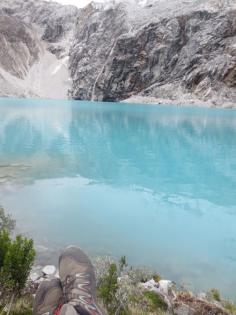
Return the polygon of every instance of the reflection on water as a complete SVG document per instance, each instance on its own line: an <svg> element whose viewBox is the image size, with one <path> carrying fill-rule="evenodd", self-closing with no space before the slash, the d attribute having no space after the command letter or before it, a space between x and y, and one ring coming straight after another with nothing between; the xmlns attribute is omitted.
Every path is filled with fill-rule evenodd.
<svg viewBox="0 0 236 315"><path fill-rule="evenodd" d="M155 267L167 277L172 277L182 283L191 283L197 288L219 287L219 282L225 294L231 296L236 287L236 121L236 110L182 109L178 108L121 104L109 104L78 102L9 100L0 100L0 191L2 203L13 212L24 230L33 235L39 243L57 244L80 243L92 254L126 255L132 263L149 265Z"/></svg>

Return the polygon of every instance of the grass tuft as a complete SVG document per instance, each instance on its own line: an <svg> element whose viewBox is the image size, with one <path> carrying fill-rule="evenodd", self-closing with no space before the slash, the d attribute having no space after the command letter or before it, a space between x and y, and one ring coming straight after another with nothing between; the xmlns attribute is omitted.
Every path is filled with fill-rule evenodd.
<svg viewBox="0 0 236 315"><path fill-rule="evenodd" d="M168 309L168 305L166 303L163 299L163 298L158 295L157 293L149 291L145 291L144 294L144 295L151 303L153 307L153 309L158 309L164 311L166 311Z"/></svg>

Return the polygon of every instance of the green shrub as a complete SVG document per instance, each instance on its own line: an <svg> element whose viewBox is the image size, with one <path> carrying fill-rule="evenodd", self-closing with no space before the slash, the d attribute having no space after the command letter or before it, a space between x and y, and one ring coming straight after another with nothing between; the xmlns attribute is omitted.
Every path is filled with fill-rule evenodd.
<svg viewBox="0 0 236 315"><path fill-rule="evenodd" d="M153 279L155 282L159 282L161 280L161 276L159 274L155 274L153 275Z"/></svg>
<svg viewBox="0 0 236 315"><path fill-rule="evenodd" d="M15 222L10 216L5 214L4 208L0 206L0 231L4 230L4 229L10 232L11 231L13 230L15 226Z"/></svg>
<svg viewBox="0 0 236 315"><path fill-rule="evenodd" d="M216 301L220 302L221 301L220 292L216 289L214 288L210 290L210 294L212 298Z"/></svg>
<svg viewBox="0 0 236 315"><path fill-rule="evenodd" d="M236 305L229 301L225 301L223 304L224 308L228 311L229 311L230 314L235 315L236 315Z"/></svg>
<svg viewBox="0 0 236 315"><path fill-rule="evenodd" d="M33 247L33 240L25 238L19 235L16 239L11 242L5 255L4 261L2 269L2 272L5 278L6 284L13 292L18 293L24 288L32 266L35 256L35 251Z"/></svg>
<svg viewBox="0 0 236 315"><path fill-rule="evenodd" d="M153 310L154 309L159 309L163 311L166 311L168 309L168 305L167 304L163 299L163 298L158 295L157 293L149 291L145 291L144 294L145 297L151 302Z"/></svg>
<svg viewBox="0 0 236 315"><path fill-rule="evenodd" d="M3 229L4 230L0 230L0 272L2 268L4 263L4 260L6 256L6 254L9 249L11 242L10 238L9 233L7 230Z"/></svg>
<svg viewBox="0 0 236 315"><path fill-rule="evenodd" d="M128 265L126 261L126 257L124 256L122 256L119 261L119 269L121 273Z"/></svg>
<svg viewBox="0 0 236 315"><path fill-rule="evenodd" d="M150 269L146 267L139 267L135 268L131 267L127 274L129 275L129 276L132 280L134 284L139 284L137 283L143 282L143 283L153 278L153 271Z"/></svg>
<svg viewBox="0 0 236 315"><path fill-rule="evenodd" d="M115 308L116 300L115 296L118 286L117 280L118 276L117 271L117 267L115 263L112 263L109 268L108 270L108 274L103 277L103 278L98 289L98 294L99 296L102 300L109 313L109 314L113 314L114 308Z"/></svg>
<svg viewBox="0 0 236 315"><path fill-rule="evenodd" d="M147 268L128 268L125 256L124 256L116 263L108 261L105 265L103 263L102 273L99 271L98 291L98 296L110 315L126 315L135 314L132 309L139 309L143 311L143 314L163 314L162 311L167 309L168 307L164 300L160 296L153 292L144 292L139 286L140 282L144 282L154 277L156 281L160 280L159 275L153 273L153 271Z"/></svg>
<svg viewBox="0 0 236 315"><path fill-rule="evenodd" d="M13 304L12 305L10 315L32 315L32 312L33 298L31 295L27 295L27 296L17 298ZM0 306L0 315L2 310L2 309Z"/></svg>

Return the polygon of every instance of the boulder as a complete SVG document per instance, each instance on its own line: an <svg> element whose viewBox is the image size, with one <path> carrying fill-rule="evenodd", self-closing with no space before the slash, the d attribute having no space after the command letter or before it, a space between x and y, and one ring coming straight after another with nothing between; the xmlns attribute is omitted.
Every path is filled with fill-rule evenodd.
<svg viewBox="0 0 236 315"><path fill-rule="evenodd" d="M40 277L40 275L36 272L32 272L34 273L30 273L29 279L34 282L38 280Z"/></svg>
<svg viewBox="0 0 236 315"><path fill-rule="evenodd" d="M182 305L178 305L176 308L175 307L173 311L174 315L194 315L196 314L192 308L185 304L180 304Z"/></svg>
<svg viewBox="0 0 236 315"><path fill-rule="evenodd" d="M45 266L42 270L43 274L47 276L52 276L56 274L56 267L53 265L49 265Z"/></svg>

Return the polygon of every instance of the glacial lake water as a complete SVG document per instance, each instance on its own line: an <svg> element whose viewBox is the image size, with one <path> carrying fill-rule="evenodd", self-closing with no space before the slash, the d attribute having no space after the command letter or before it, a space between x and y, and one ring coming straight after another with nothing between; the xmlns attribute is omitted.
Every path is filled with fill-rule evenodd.
<svg viewBox="0 0 236 315"><path fill-rule="evenodd" d="M63 101L0 99L0 203L17 219L17 228L22 232L34 237L36 244L51 247L78 244L93 256L108 254L118 258L124 254L130 264L151 266L166 278L174 279L177 283L200 291L214 287L219 288L225 296L236 299L236 110L185 108L165 106Z"/></svg>

